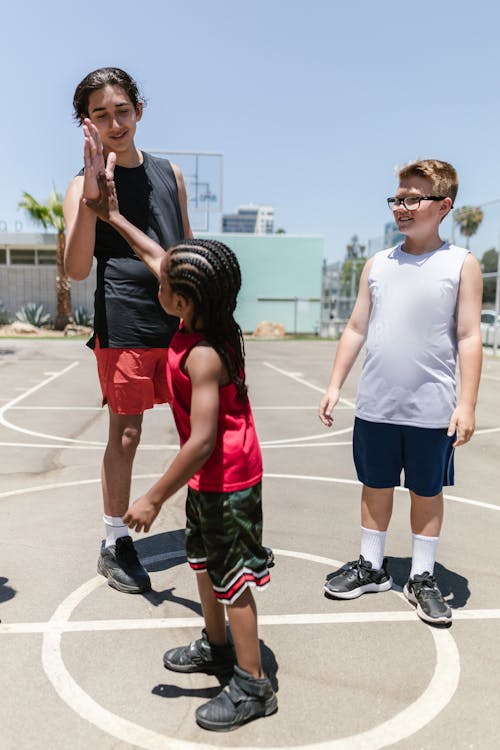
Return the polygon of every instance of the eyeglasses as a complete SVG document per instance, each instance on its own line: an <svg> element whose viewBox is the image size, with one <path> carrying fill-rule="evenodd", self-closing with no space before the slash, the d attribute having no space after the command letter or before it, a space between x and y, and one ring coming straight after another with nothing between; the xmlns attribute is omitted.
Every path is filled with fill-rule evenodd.
<svg viewBox="0 0 500 750"><path fill-rule="evenodd" d="M408 196L404 198L388 197L387 202L390 210L403 205L407 210L412 211L417 210L420 206L420 201L439 201L444 200L446 196Z"/></svg>

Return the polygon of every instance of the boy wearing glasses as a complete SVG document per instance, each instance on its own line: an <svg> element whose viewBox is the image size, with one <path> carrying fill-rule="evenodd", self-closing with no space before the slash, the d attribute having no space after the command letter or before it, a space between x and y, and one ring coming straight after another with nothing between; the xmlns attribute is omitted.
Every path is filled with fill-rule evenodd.
<svg viewBox="0 0 500 750"><path fill-rule="evenodd" d="M480 323L482 279L479 263L469 251L441 240L438 226L453 207L458 187L457 173L449 163L436 160L419 160L400 169L397 194L387 200L399 230L405 237L404 243L377 253L365 263L353 312L339 343L328 388L320 403L319 417L328 428L333 424L332 412L339 399L340 390L365 341L366 355L358 388L353 439L353 452L358 479L362 483L361 512L361 546L359 559L340 568L324 585L327 596L349 600L367 592L387 591L393 582L384 565L384 550L386 534L392 512L394 487L399 485L402 469L411 500L412 566L403 594L416 606L418 617L430 623L450 623L451 611L438 588L433 573L443 516L443 485L453 485L453 449L469 441L474 431L476 404L482 358ZM457 353L461 377L460 397L457 404L455 372Z"/></svg>

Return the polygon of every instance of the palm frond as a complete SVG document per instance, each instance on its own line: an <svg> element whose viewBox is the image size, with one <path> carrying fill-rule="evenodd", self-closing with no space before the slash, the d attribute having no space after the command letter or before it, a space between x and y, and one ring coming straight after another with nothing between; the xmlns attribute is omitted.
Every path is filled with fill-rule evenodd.
<svg viewBox="0 0 500 750"><path fill-rule="evenodd" d="M47 206L40 203L30 194L27 192L23 192L23 199L18 203L18 207L25 211L28 215L36 224L41 224L46 230L51 223Z"/></svg>

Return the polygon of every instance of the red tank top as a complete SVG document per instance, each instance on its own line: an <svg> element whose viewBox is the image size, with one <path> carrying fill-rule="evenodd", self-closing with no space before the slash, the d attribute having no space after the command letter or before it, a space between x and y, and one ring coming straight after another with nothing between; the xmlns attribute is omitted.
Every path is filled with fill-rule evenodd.
<svg viewBox="0 0 500 750"><path fill-rule="evenodd" d="M215 449L210 457L203 466L188 482L188 486L195 490L210 492L231 492L250 487L259 482L262 477L262 458L251 409L248 397L243 402L238 396L234 382L219 388L219 405L218 426ZM182 371L182 367L191 349L204 339L203 333L184 333L181 328L174 336L169 346L167 375L169 387L172 395L172 409L181 444L186 442L191 433L190 412L192 388L190 378Z"/></svg>

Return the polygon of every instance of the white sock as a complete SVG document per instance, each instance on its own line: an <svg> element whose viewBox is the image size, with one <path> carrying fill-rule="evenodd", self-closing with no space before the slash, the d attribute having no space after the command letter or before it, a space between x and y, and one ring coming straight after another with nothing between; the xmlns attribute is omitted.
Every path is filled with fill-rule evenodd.
<svg viewBox="0 0 500 750"><path fill-rule="evenodd" d="M105 525L105 531L106 535L105 544L105 548L115 545L117 539L129 535L129 529L121 517L113 517L104 514L103 518Z"/></svg>
<svg viewBox="0 0 500 750"><path fill-rule="evenodd" d="M437 554L437 549L439 541L439 537L429 537L412 533L412 563L410 577L413 578L415 574L421 575L426 572L433 576L435 562Z"/></svg>
<svg viewBox="0 0 500 750"><path fill-rule="evenodd" d="M384 555L385 541L387 532L369 529L361 526L361 554L365 560L371 563L374 570L379 570L382 568Z"/></svg>

